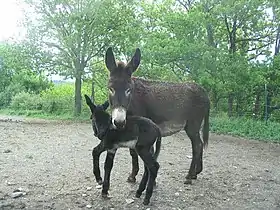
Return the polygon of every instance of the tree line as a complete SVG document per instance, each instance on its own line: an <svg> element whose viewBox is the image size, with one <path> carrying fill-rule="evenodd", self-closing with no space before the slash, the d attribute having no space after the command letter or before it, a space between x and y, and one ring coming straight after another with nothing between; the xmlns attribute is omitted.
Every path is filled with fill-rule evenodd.
<svg viewBox="0 0 280 210"><path fill-rule="evenodd" d="M16 47L5 44L1 44L0 55L5 65L1 65L1 74L6 76L0 79L2 95L10 87L8 83L21 84L16 81L16 75L32 75L25 78L33 78L41 88L25 87L26 91L34 90L39 91L50 87L42 72L55 73L75 80L74 113L80 115L82 108L82 84L86 81L92 81L92 87L106 86L107 73L104 66L104 53L107 47L112 46L118 59L127 60L138 46L141 50L143 57L140 69L135 73L139 76L154 79L180 81L195 81L204 86L209 92L212 104L212 110L227 112L228 116L241 116L247 113L257 118L264 118L265 84L267 84L267 98L268 112L280 117L279 112L272 112L279 107L280 61L279 53L280 47L280 1L252 0L157 0L152 1L138 0L33 0L24 0L28 8L24 24L27 31L26 39L22 43L14 44ZM16 56L16 61L11 61L12 54L18 49L20 56Z"/></svg>

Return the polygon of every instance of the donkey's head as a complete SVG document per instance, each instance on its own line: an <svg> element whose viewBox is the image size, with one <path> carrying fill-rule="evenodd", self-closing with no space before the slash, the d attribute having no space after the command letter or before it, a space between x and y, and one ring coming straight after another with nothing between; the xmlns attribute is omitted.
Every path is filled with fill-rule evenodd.
<svg viewBox="0 0 280 210"><path fill-rule="evenodd" d="M107 107L108 109L109 103L107 100L104 104L100 105L95 105L87 95L84 95L85 97L86 102L90 109L92 114L91 113L92 126L94 133L95 136L102 140L102 139L106 133L106 132L109 128L111 124L111 118L110 114L106 112Z"/></svg>
<svg viewBox="0 0 280 210"><path fill-rule="evenodd" d="M116 62L113 52L111 47L109 47L106 52L105 59L106 67L110 72L110 76L108 84L109 92L109 99L112 110L112 123L115 128L120 129L124 128L126 121L126 116L127 110L130 104L134 88L134 83L131 78L132 73L137 69L140 63L141 55L140 49L138 47L130 61L126 64L122 62Z"/></svg>

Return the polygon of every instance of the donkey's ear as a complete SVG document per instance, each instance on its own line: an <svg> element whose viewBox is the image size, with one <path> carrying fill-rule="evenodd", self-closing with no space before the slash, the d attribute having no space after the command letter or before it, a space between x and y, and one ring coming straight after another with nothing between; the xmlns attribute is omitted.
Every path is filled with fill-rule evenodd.
<svg viewBox="0 0 280 210"><path fill-rule="evenodd" d="M86 101L86 103L89 107L90 108L92 113L93 113L96 107L89 97L89 96L85 94L84 96Z"/></svg>
<svg viewBox="0 0 280 210"><path fill-rule="evenodd" d="M110 72L114 70L116 67L116 63L114 55L112 49L112 47L109 47L106 52L105 57L105 63L107 68Z"/></svg>
<svg viewBox="0 0 280 210"><path fill-rule="evenodd" d="M107 101L102 104L102 107L105 111L109 106L109 102Z"/></svg>
<svg viewBox="0 0 280 210"><path fill-rule="evenodd" d="M128 62L127 66L130 70L132 74L138 67L140 63L141 57L141 52L139 48L136 48L136 50L133 56L129 62Z"/></svg>

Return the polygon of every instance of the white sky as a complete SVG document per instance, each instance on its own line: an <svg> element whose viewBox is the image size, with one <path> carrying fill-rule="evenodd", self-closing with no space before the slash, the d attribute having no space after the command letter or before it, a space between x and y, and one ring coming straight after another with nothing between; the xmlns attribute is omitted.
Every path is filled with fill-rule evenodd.
<svg viewBox="0 0 280 210"><path fill-rule="evenodd" d="M0 0L0 41L2 41L6 40L10 38L16 38L20 39L21 34L24 32L22 28L18 26L19 21L23 20L23 14L22 10L19 5L18 6L17 0Z"/></svg>

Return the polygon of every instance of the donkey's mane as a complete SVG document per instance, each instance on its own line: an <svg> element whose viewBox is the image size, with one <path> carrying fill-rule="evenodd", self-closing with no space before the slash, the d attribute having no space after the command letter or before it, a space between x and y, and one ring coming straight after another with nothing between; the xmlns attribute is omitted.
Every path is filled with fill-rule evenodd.
<svg viewBox="0 0 280 210"><path fill-rule="evenodd" d="M117 61L116 65L117 63L117 68L121 69L125 67L127 65L125 63L121 61Z"/></svg>
<svg viewBox="0 0 280 210"><path fill-rule="evenodd" d="M176 82L166 81L156 80L148 79L141 77L132 77L132 80L137 81L139 81L143 83L144 84L161 84L163 85L174 84L172 85L177 84L177 85L180 84L193 83L189 81L183 82Z"/></svg>

